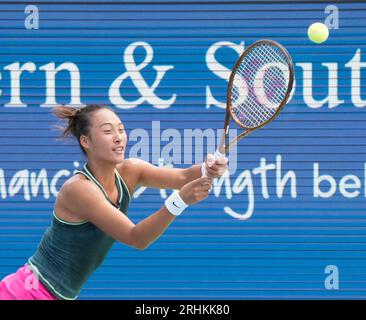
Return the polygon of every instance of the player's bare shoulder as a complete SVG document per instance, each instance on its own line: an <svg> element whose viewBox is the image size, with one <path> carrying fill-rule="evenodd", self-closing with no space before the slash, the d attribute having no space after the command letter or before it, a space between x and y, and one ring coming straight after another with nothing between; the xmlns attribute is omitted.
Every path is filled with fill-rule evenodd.
<svg viewBox="0 0 366 320"><path fill-rule="evenodd" d="M69 219L72 217L77 219L78 214L80 207L79 199L89 199L91 203L95 197L95 195L99 193L99 190L97 186L81 174L78 174L71 177L67 180L65 182L61 188L59 194L57 195L56 206L59 214L63 213L67 215Z"/></svg>
<svg viewBox="0 0 366 320"><path fill-rule="evenodd" d="M122 162L115 166L118 172L126 183L128 187L131 194L133 193L133 191L136 187L138 185L141 173L141 170L143 170L143 166L145 162L145 161L139 159L133 158L128 158L130 159L126 159Z"/></svg>
<svg viewBox="0 0 366 320"><path fill-rule="evenodd" d="M130 168L129 169L134 171L138 170L137 167L142 165L147 162L137 158L129 158L124 160L115 167L119 170L126 168Z"/></svg>

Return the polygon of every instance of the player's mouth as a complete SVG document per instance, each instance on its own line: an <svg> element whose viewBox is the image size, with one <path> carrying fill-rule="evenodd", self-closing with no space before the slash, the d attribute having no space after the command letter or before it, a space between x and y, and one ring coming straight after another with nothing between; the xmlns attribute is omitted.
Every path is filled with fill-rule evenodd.
<svg viewBox="0 0 366 320"><path fill-rule="evenodd" d="M118 154L123 154L124 150L124 147L122 146L119 147L112 150Z"/></svg>

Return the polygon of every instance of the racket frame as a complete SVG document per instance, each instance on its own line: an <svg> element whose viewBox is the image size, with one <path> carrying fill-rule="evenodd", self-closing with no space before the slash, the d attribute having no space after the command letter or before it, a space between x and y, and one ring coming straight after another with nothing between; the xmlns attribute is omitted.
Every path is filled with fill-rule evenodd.
<svg viewBox="0 0 366 320"><path fill-rule="evenodd" d="M294 79L294 68L291 56L285 48L285 47L275 41L266 39L262 39L257 41L252 44L244 51L236 62L231 72L227 88L227 92L226 115L224 125L224 130L218 150L223 155L228 152L229 149L241 139L251 133L251 132L264 126L275 119L282 110L286 104L292 90ZM258 46L264 44L269 44L273 46L277 47L283 52L286 57L288 62L289 72L289 82L285 96L279 107L277 109L273 116L258 126L253 128L248 128L242 125L240 121L232 111L231 104L232 89L235 76L237 70L240 66L245 57L249 54L252 49ZM232 118L237 125L242 128L247 129L227 144L225 143L229 134L229 130L230 118Z"/></svg>

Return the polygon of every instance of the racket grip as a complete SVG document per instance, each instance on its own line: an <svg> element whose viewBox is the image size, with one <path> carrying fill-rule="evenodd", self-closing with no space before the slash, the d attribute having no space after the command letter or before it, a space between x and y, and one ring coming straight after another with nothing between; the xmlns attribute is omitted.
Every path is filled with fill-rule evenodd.
<svg viewBox="0 0 366 320"><path fill-rule="evenodd" d="M214 154L215 160L225 157L225 154L222 153L217 149ZM206 170L205 167L205 163L204 161L201 167L202 176L207 176Z"/></svg>
<svg viewBox="0 0 366 320"><path fill-rule="evenodd" d="M217 149L214 154L215 158L215 160L218 159L225 157L225 154L222 153Z"/></svg>

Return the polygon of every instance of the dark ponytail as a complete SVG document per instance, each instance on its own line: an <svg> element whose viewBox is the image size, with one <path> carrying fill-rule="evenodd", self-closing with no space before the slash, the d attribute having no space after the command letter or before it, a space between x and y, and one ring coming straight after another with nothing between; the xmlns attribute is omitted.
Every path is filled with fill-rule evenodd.
<svg viewBox="0 0 366 320"><path fill-rule="evenodd" d="M91 138L90 134L91 122L91 115L96 111L103 109L107 109L113 112L115 111L108 106L96 105L88 105L84 107L78 107L62 106L54 107L52 111L54 116L60 119L67 119L68 123L66 127L57 125L53 127L61 131L61 140L71 135L76 137L80 147L85 156L87 156L87 154L80 142L81 135L85 135Z"/></svg>

